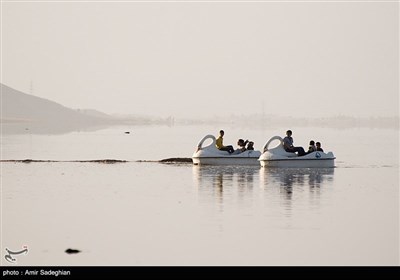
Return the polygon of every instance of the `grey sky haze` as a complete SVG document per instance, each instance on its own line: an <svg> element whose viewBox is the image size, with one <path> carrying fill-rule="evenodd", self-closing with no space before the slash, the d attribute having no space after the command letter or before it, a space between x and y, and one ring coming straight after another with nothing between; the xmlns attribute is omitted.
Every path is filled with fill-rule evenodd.
<svg viewBox="0 0 400 280"><path fill-rule="evenodd" d="M391 2L327 2L203 3L114 3L110 2L72 3L23 3L2 2L2 83L30 94L33 81L33 95L53 100L71 108L93 108L108 113L119 113L201 118L202 116L259 113L311 117L343 115L358 116L399 116L399 3Z"/></svg>

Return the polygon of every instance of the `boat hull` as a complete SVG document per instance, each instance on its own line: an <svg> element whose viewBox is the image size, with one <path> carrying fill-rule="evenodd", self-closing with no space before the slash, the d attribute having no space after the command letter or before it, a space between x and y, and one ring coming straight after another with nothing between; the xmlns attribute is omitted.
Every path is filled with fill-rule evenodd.
<svg viewBox="0 0 400 280"><path fill-rule="evenodd" d="M258 157L236 157L230 156L232 157L194 157L192 158L193 162L193 164L198 165L254 165L256 166L260 164L258 160Z"/></svg>
<svg viewBox="0 0 400 280"><path fill-rule="evenodd" d="M334 166L334 159L301 159L298 158L294 159L282 159L272 160L274 159L266 160L259 160L260 163L262 167L267 167L288 168L333 168Z"/></svg>

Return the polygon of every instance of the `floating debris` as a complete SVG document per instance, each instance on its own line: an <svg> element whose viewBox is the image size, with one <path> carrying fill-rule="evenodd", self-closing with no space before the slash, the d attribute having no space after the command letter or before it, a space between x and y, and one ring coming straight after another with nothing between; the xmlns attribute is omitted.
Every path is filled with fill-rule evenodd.
<svg viewBox="0 0 400 280"><path fill-rule="evenodd" d="M68 249L65 250L65 253L70 254L76 254L82 252L80 250L68 248Z"/></svg>

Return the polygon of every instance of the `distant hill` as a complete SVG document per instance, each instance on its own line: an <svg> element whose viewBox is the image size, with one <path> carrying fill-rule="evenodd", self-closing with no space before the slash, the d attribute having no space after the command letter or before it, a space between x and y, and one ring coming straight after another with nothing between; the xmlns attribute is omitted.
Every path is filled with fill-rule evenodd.
<svg viewBox="0 0 400 280"><path fill-rule="evenodd" d="M9 87L5 85L1 84L1 106L0 108L2 128L2 133L65 133L78 130L92 130L97 128L115 124L116 120L113 117L98 111L89 109L81 110L74 110L52 101L24 93Z"/></svg>
<svg viewBox="0 0 400 280"><path fill-rule="evenodd" d="M172 125L171 118L164 119L162 118L138 116L111 116L99 111L91 109L79 109L75 110L64 106L56 102L24 93L9 87L1 83L1 106L0 108L2 128L2 133L38 133L43 134L65 133L79 130L90 131L115 125L146 125L150 124L167 125Z"/></svg>
<svg viewBox="0 0 400 280"><path fill-rule="evenodd" d="M56 123L61 125L70 124L76 125L81 124L95 124L111 117L103 113L93 110L74 110L63 106L55 102L24 93L9 87L5 85L1 84L1 121L4 123L10 122L51 123Z"/></svg>
<svg viewBox="0 0 400 280"><path fill-rule="evenodd" d="M104 113L97 110L91 109L77 109L78 112L85 115L86 116L90 116L103 119L109 119L113 118L113 117L109 115Z"/></svg>

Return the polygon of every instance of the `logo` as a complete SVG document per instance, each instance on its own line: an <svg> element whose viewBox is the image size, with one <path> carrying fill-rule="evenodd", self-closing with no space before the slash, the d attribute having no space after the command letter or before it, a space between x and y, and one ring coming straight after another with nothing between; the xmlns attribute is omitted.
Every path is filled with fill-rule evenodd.
<svg viewBox="0 0 400 280"><path fill-rule="evenodd" d="M321 155L318 151L315 155L316 158L321 158Z"/></svg>
<svg viewBox="0 0 400 280"><path fill-rule="evenodd" d="M23 247L24 249L20 251L15 251L17 252L12 251L7 248L4 249L8 252L7 253L5 256L5 258L8 262L12 263L16 263L17 259L12 256L19 255L25 253L25 256L28 252L28 248L25 244Z"/></svg>

